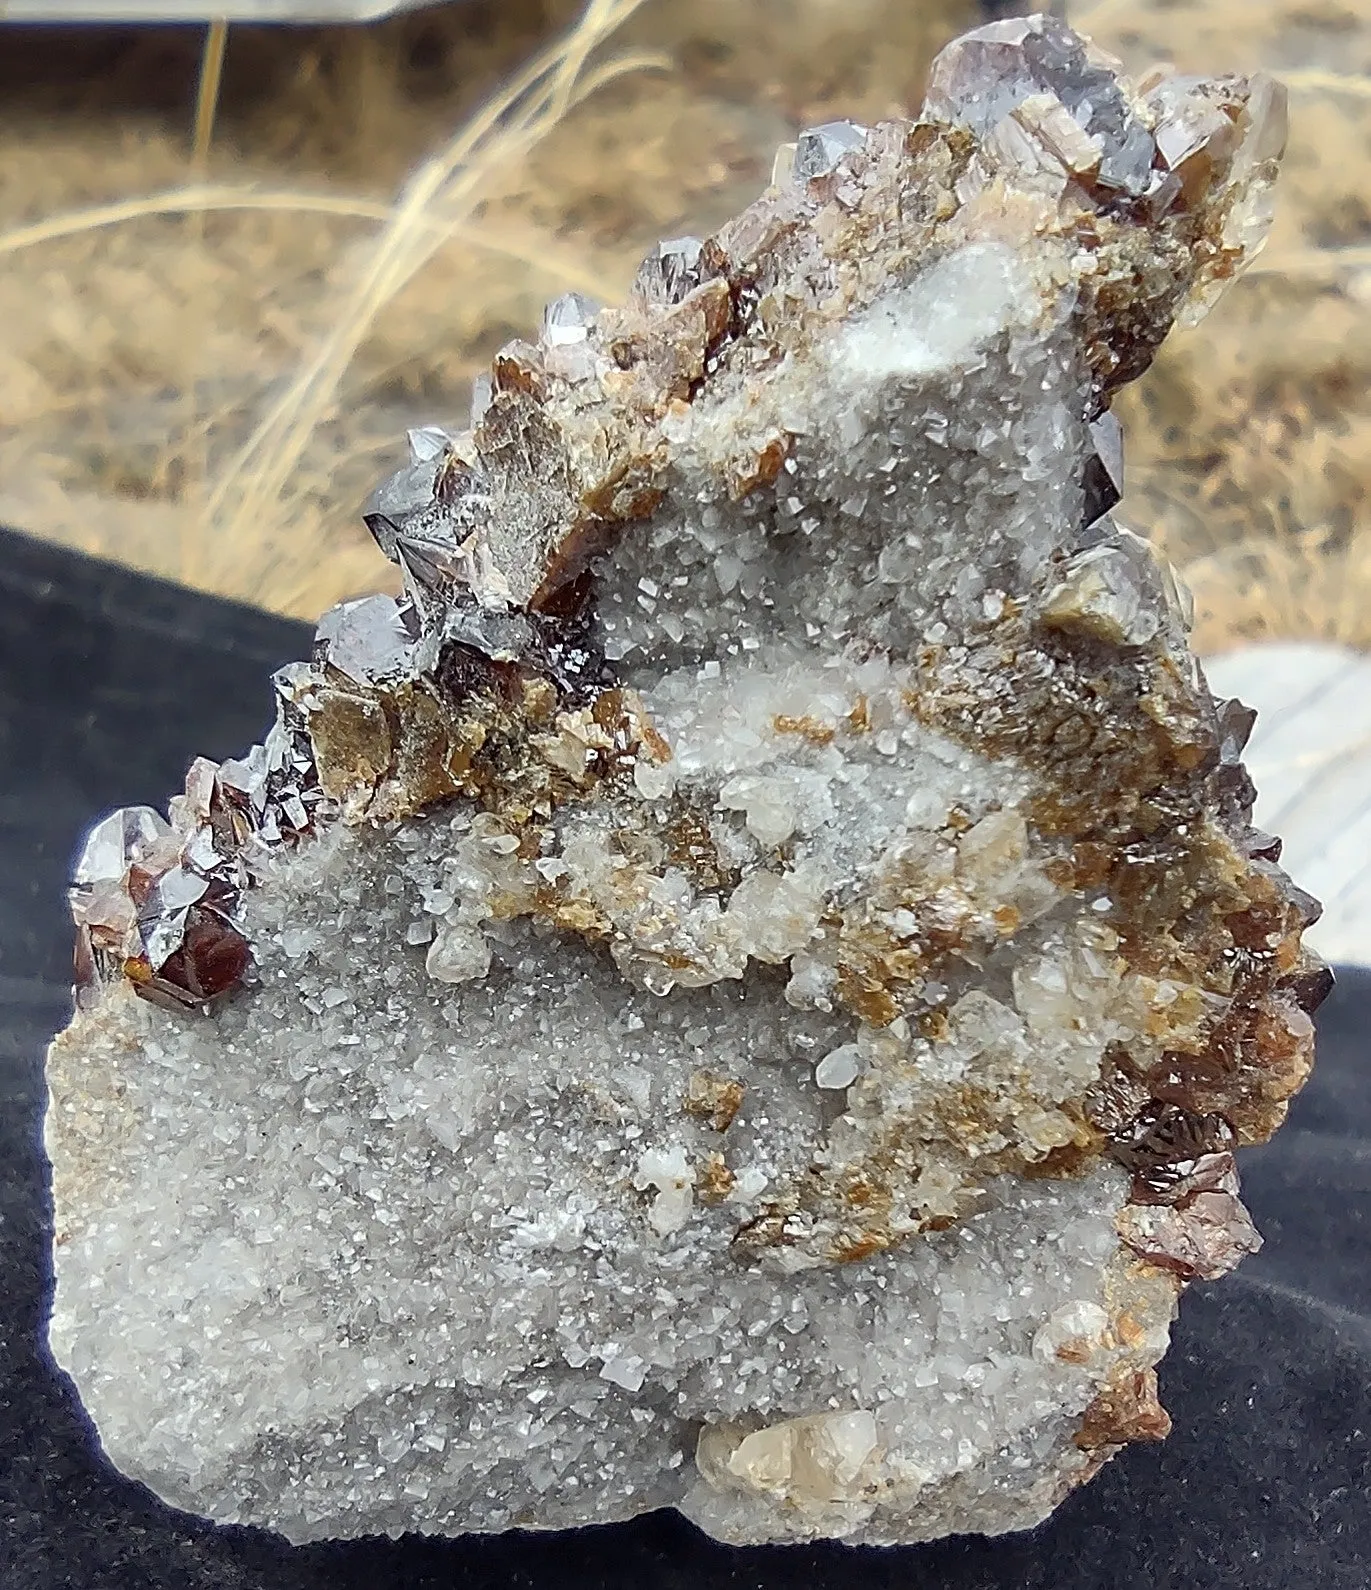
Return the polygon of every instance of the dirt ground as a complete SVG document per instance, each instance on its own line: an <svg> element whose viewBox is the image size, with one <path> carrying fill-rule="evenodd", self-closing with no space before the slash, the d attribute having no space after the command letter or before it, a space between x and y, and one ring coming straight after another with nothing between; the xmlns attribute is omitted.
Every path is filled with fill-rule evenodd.
<svg viewBox="0 0 1371 1590"><path fill-rule="evenodd" d="M212 149L198 166L190 148L202 35L197 29L51 30L0 28L0 522L303 617L391 578L356 516L369 485L399 459L406 424L464 421L471 375L503 340L535 326L543 301L570 285L604 300L618 295L653 239L714 226L765 185L774 147L799 126L839 114L868 119L915 108L931 53L978 14L967 0L591 0L603 84L568 109L553 89L518 100L491 134L473 137L473 115L532 55L578 24L579 0L467 0L366 28L232 31ZM1371 0L1073 0L1070 18L1137 70L1163 58L1189 70L1270 68L1291 84L1292 137L1277 226L1265 256L1204 324L1177 336L1125 404L1130 440L1126 519L1156 536L1197 592L1200 645L1217 650L1247 635L1310 635L1371 646Z"/></svg>

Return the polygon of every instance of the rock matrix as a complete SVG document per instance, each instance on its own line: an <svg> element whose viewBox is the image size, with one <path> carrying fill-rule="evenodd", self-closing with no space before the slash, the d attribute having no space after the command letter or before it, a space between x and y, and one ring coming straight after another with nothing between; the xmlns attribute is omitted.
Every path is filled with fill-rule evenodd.
<svg viewBox="0 0 1371 1590"><path fill-rule="evenodd" d="M1213 699L1187 644L1187 594L1139 537L1115 522L1122 454L1110 397L1144 369L1175 320L1200 314L1262 242L1284 130L1282 92L1266 79L1155 76L1135 85L1064 24L1040 16L986 25L943 51L918 120L817 126L781 152L766 194L714 237L660 243L619 309L557 299L536 341L509 344L477 387L469 430L411 432L409 461L367 504L367 521L405 586L329 612L310 659L276 675L276 724L241 761L196 763L168 811L125 809L94 828L74 872L79 1011L49 1056L58 1281L51 1336L117 1466L187 1510L313 1537L584 1525L671 1504L723 1541L898 1541L1032 1526L1124 1444L1167 1433L1154 1377L1181 1289L1229 1270L1260 1243L1240 1200L1236 1152L1275 1130L1312 1060L1311 1012L1330 978L1300 942L1318 907L1279 870L1280 842L1251 828L1245 707Z"/></svg>

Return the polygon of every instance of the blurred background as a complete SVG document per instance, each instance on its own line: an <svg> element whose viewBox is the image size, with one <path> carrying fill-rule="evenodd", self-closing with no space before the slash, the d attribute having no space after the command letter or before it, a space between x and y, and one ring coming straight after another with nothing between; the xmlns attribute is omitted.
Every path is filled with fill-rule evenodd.
<svg viewBox="0 0 1371 1590"><path fill-rule="evenodd" d="M400 462L406 425L466 422L470 378L502 341L536 327L543 302L568 288L613 300L656 238L711 229L765 186L775 146L801 126L841 115L870 120L917 109L929 59L952 34L1016 6L945 0L453 0L363 25L229 26L218 82L203 26L0 26L0 523L288 614L309 618L339 599L392 583L356 511L372 483ZM1254 638L1320 639L1371 648L1371 10L1368 0L1068 0L1067 18L1136 71L1163 60L1189 71L1271 69L1290 84L1292 135L1275 231L1256 267L1199 328L1178 333L1123 405L1130 443L1124 520L1155 537L1197 593L1199 649L1210 654Z"/></svg>

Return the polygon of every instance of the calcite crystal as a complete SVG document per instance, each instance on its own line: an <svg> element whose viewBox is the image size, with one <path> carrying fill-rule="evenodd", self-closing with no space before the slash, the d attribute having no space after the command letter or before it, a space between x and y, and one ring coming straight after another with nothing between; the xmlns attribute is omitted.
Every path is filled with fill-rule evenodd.
<svg viewBox="0 0 1371 1590"><path fill-rule="evenodd" d="M713 238L662 242L616 310L559 298L536 341L506 346L476 390L470 430L411 432L411 459L365 510L406 591L345 604L323 619L312 659L278 674L276 726L241 762L195 764L169 815L125 810L96 827L75 870L80 1009L49 1057L58 1280L51 1336L116 1465L184 1509L311 1537L605 1522L671 1504L723 1541L898 1541L1032 1526L1125 1443L1166 1434L1154 1376L1182 1287L1226 1272L1259 1242L1239 1199L1236 1151L1271 1134L1307 1072L1326 971L1300 944L1318 909L1278 868L1279 842L1250 828L1246 708L1213 700L1188 646L1186 594L1144 541L1112 521L1122 466L1110 395L1144 368L1176 317L1200 312L1261 241L1283 129L1281 92L1265 79L1157 77L1136 85L1064 25L1041 16L984 26L942 53L919 120L818 126L780 154L772 187Z"/></svg>

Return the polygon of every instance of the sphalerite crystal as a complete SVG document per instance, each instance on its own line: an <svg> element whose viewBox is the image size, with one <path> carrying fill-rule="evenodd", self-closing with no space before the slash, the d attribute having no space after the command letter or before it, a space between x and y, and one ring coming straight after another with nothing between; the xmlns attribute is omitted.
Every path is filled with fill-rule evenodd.
<svg viewBox="0 0 1371 1590"><path fill-rule="evenodd" d="M406 592L346 604L323 619L313 658L278 674L276 726L241 762L195 764L169 815L125 810L95 828L75 871L81 1008L49 1057L58 1282L52 1336L116 1464L182 1508L308 1537L583 1524L673 1504L722 1540L901 1540L1030 1526L1125 1443L1166 1434L1154 1374L1183 1285L1224 1273L1259 1242L1238 1196L1236 1151L1271 1134L1306 1074L1326 972L1300 945L1318 908L1280 872L1278 842L1251 829L1245 708L1214 702L1188 646L1184 591L1141 539L1113 523L1121 460L1110 395L1144 368L1176 317L1206 305L1260 242L1282 131L1281 93L1265 80L1159 77L1137 87L1060 22L1030 17L980 28L939 57L920 120L815 127L777 160L777 185L714 237L661 243L619 309L559 298L538 340L501 351L460 435L426 427L365 511Z"/></svg>

